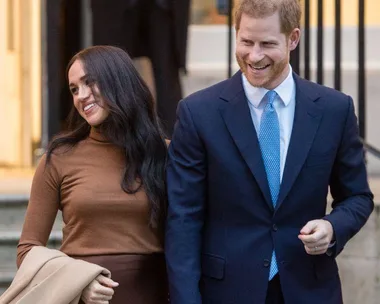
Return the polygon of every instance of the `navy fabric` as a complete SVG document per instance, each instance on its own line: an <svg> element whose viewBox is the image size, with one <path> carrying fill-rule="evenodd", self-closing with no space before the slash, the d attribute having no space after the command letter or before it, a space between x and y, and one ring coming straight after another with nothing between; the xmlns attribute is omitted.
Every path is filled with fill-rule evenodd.
<svg viewBox="0 0 380 304"><path fill-rule="evenodd" d="M367 182L362 146L358 134L358 130L352 99L347 95L302 79L294 74L296 85L296 104L293 128L277 203L274 207L257 136L242 85L241 73L239 72L230 79L193 94L180 102L177 112L177 122L170 146L167 173L168 196L169 202L165 246L171 300L171 304L265 304L272 251L276 252L279 275L285 303L300 304L333 304L342 303L341 286L335 259L350 238L354 236L365 223L373 209L373 197ZM298 237L301 228L309 221L323 218L330 221L334 229L336 242L332 255L308 255ZM326 215L327 196L329 186L334 200L332 214Z"/></svg>

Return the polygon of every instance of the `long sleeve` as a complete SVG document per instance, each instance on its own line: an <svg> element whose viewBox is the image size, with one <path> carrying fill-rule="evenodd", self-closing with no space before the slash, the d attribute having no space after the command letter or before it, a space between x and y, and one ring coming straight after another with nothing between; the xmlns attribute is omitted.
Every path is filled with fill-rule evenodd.
<svg viewBox="0 0 380 304"><path fill-rule="evenodd" d="M338 255L343 249L345 245L361 228L366 222L374 207L373 200L373 196L368 185L362 145L359 138L358 129L352 99L350 98L347 112L346 125L344 131L337 158L333 168L330 184L331 193L334 200L332 207L333 211L324 218L332 223L336 240L336 245L331 249L335 249L334 256Z"/></svg>
<svg viewBox="0 0 380 304"><path fill-rule="evenodd" d="M37 167L32 184L30 197L25 217L22 233L17 249L17 266L20 266L25 256L33 246L46 246L50 234L59 208L59 192L60 186L59 175L56 167L53 163L53 159L46 167L46 154L41 159Z"/></svg>
<svg viewBox="0 0 380 304"><path fill-rule="evenodd" d="M206 170L206 158L204 148L192 119L191 114L186 102L182 101L178 108L178 120L169 149L169 158L167 172L168 196L169 205L166 232L165 251L167 262L170 291L171 303L176 304L196 304L201 303L201 297L199 289L199 282L201 274L201 234L204 221Z"/></svg>

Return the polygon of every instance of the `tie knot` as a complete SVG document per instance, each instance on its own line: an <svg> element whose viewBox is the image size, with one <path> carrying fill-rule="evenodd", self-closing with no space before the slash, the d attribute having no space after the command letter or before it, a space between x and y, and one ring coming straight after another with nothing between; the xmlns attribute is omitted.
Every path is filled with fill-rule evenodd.
<svg viewBox="0 0 380 304"><path fill-rule="evenodd" d="M271 105L273 105L273 103L275 99L275 98L277 95L276 91L272 90L267 92L268 103Z"/></svg>

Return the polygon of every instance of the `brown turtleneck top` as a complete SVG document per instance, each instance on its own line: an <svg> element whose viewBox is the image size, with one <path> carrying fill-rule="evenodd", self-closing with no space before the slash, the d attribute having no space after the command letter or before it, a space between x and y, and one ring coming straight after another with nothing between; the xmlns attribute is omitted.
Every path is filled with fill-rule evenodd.
<svg viewBox="0 0 380 304"><path fill-rule="evenodd" d="M30 198L21 237L17 249L17 264L20 265L27 252L34 246L46 246L57 212L61 210L64 223L62 245L60 250L70 256L82 256L116 254L142 254L162 252L162 246L158 232L149 227L149 206L147 196L143 190L134 195L126 194L120 186L125 159L122 150L107 142L96 131L92 130L88 138L78 143L74 148L67 150L60 149L52 154L51 160L45 168L46 154L41 159L33 179Z"/></svg>

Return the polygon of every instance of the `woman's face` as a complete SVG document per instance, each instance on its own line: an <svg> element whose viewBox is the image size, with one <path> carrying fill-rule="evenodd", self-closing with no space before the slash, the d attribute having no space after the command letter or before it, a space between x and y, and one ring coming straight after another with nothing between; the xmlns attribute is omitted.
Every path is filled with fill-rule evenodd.
<svg viewBox="0 0 380 304"><path fill-rule="evenodd" d="M90 78L90 76L85 73L82 62L78 59L72 64L68 72L68 76L69 84L70 91L73 97L73 102L75 107L81 116L86 120L88 124L95 127L100 125L108 117L109 111L106 107L105 103L94 80Z"/></svg>

